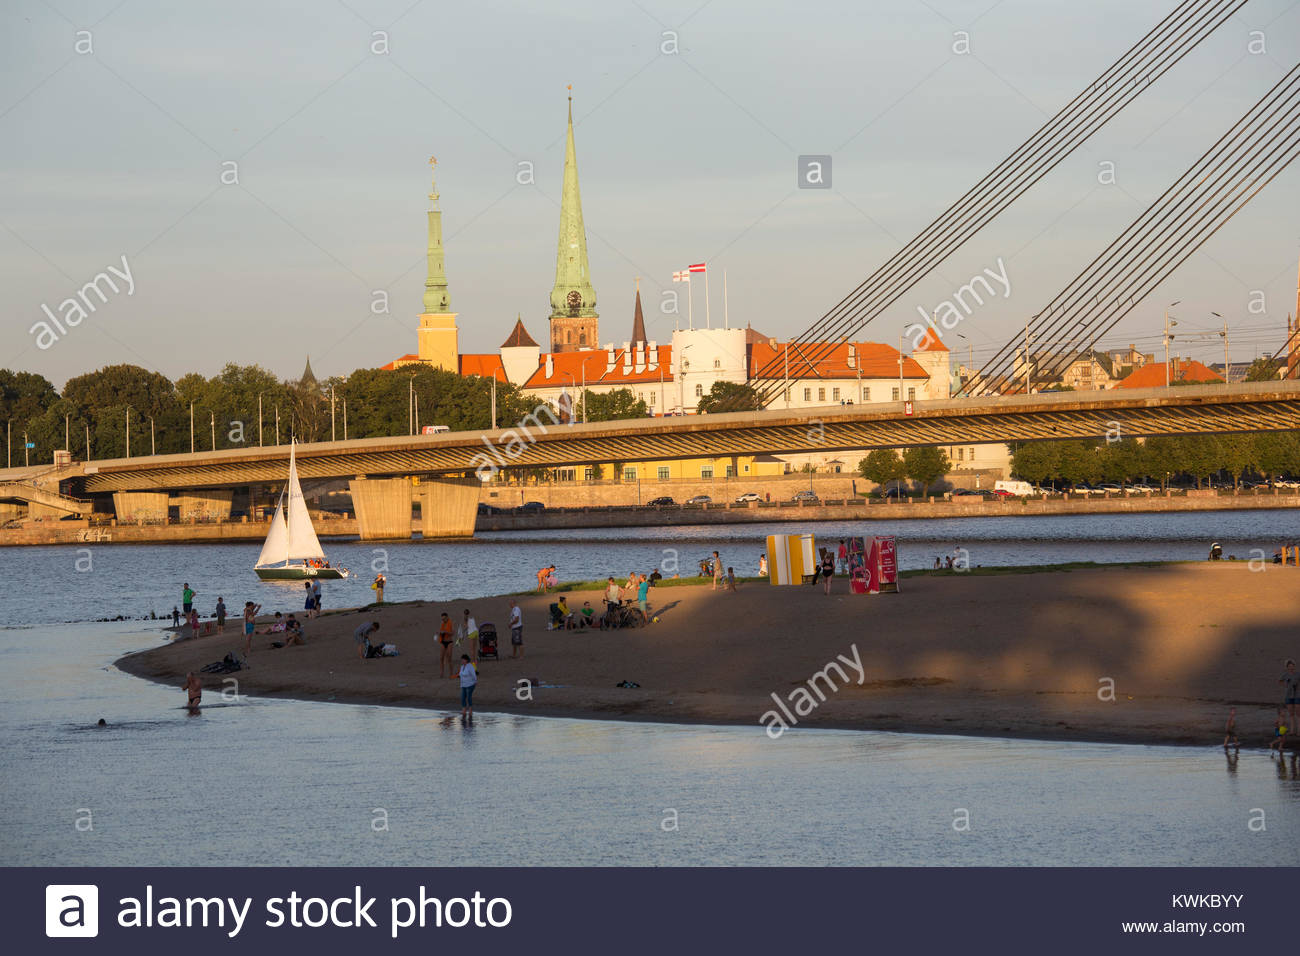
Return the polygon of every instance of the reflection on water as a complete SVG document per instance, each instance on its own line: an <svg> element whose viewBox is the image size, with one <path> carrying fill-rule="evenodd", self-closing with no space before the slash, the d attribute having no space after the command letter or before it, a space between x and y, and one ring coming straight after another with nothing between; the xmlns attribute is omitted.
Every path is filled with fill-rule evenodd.
<svg viewBox="0 0 1300 956"><path fill-rule="evenodd" d="M1279 544L1300 539L1300 522L1291 511L961 519L599 529L484 534L470 542L329 542L331 560L354 569L357 578L323 584L325 608L362 605L374 599L369 584L376 570L386 571L388 600L443 599L527 590L534 585L536 568L556 563L562 580L592 579L659 567L665 575L693 573L699 559L717 548L740 575L755 574L766 534L806 529L829 541L855 534L890 533L898 535L900 566L905 569L931 568L934 558L962 547L972 565L1036 565L1075 561L1204 560L1210 541L1221 542L1225 554L1248 560L1255 547L1270 554ZM197 588L199 613L210 616L219 594L233 610L249 599L285 612L303 607L301 584L257 581L251 569L261 545L252 542L235 544L169 545L104 545L0 549L0 627L170 613L186 581Z"/></svg>
<svg viewBox="0 0 1300 956"><path fill-rule="evenodd" d="M1259 751L1245 751L1225 768L1213 746L1205 750L795 730L772 742L760 730L533 718L480 713L471 729L443 712L260 699L224 704L212 690L200 715L186 714L182 691L128 677L107 664L119 653L157 640L118 624L0 631L0 733L5 741L0 762L0 865L507 865L511 864L1294 865L1300 818L1300 778ZM1265 811L1267 832L1247 829L1256 807Z"/></svg>

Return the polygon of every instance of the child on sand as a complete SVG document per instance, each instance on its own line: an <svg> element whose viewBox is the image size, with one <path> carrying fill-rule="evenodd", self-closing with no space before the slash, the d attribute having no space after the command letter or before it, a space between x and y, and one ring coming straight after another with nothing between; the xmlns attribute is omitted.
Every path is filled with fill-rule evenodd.
<svg viewBox="0 0 1300 956"><path fill-rule="evenodd" d="M1270 744L1270 750L1277 749L1280 756L1285 757L1286 739L1289 729L1287 724L1286 710L1280 707L1277 712L1277 719L1274 726L1274 737Z"/></svg>
<svg viewBox="0 0 1300 956"><path fill-rule="evenodd" d="M261 605L256 605L251 601L247 601L245 605L243 614L244 622L245 648L245 658L248 658L251 653L251 647L252 639L255 629L256 617L261 608Z"/></svg>
<svg viewBox="0 0 1300 956"><path fill-rule="evenodd" d="M1230 740L1235 748L1239 748L1239 744L1236 731L1236 710L1234 706L1230 710L1225 727L1225 737L1223 745L1224 749L1228 749Z"/></svg>
<svg viewBox="0 0 1300 956"><path fill-rule="evenodd" d="M727 567L727 589L732 592L736 592L736 583L734 569L733 567Z"/></svg>

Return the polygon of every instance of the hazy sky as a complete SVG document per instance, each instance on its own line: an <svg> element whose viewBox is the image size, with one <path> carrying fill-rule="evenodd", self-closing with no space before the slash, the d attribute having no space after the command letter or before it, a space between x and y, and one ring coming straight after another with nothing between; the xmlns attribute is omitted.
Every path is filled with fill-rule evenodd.
<svg viewBox="0 0 1300 956"><path fill-rule="evenodd" d="M7 0L0 25L0 296L0 366L38 371L56 382L107 363L135 362L173 376L251 361L296 378L308 353L320 377L380 364L413 349L423 283L428 156L437 154L451 293L465 351L495 351L519 314L542 341L554 271L567 84L573 83L579 169L602 341L623 341L630 329L634 277L640 276L650 337L667 341L675 320L658 309L672 272L700 259L709 262L715 319L722 313L722 269L729 274L731 320L785 338L808 327L1172 9L1174 0L805 0L580 0L541 2L414 0L281 3ZM1292 0L1254 0L864 334L895 343L902 325L1002 256L1013 295L976 313L961 328L977 351L1003 343L1300 58L1300 5ZM1292 165L1106 340L1157 350L1163 304L1175 298L1184 331L1211 327L1211 309L1231 319L1234 361L1277 347L1294 304L1300 240L1300 168ZM134 282L47 350L37 348L30 326L125 254ZM833 156L831 190L795 189L798 154ZM1221 361L1220 339L1184 340L1178 351ZM970 33L970 56L952 53L956 30ZM1251 290L1263 290L1267 314L1248 314ZM371 314L375 289L388 293L390 314ZM1117 184L1098 184L1100 162L1115 163ZM534 164L536 184L518 184L519 163ZM1266 54L1250 54L1251 31L1263 31ZM222 184L223 163L237 163L238 184ZM84 29L94 52L76 51Z"/></svg>

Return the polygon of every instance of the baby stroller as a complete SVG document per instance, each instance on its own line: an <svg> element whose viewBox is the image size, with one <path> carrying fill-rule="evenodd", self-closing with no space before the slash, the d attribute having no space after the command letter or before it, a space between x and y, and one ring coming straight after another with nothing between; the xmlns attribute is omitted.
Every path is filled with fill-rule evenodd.
<svg viewBox="0 0 1300 956"><path fill-rule="evenodd" d="M484 622L479 625L478 637L479 643L479 660L490 658L499 660L497 632L494 623Z"/></svg>

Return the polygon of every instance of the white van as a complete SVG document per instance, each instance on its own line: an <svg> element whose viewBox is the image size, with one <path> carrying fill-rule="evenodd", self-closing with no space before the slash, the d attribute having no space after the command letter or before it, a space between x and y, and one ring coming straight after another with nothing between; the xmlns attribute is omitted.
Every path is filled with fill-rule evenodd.
<svg viewBox="0 0 1300 956"><path fill-rule="evenodd" d="M995 482L995 490L1008 492L1013 495L1026 497L1031 496L1035 493L1032 485L1026 481L1020 480L999 480Z"/></svg>

